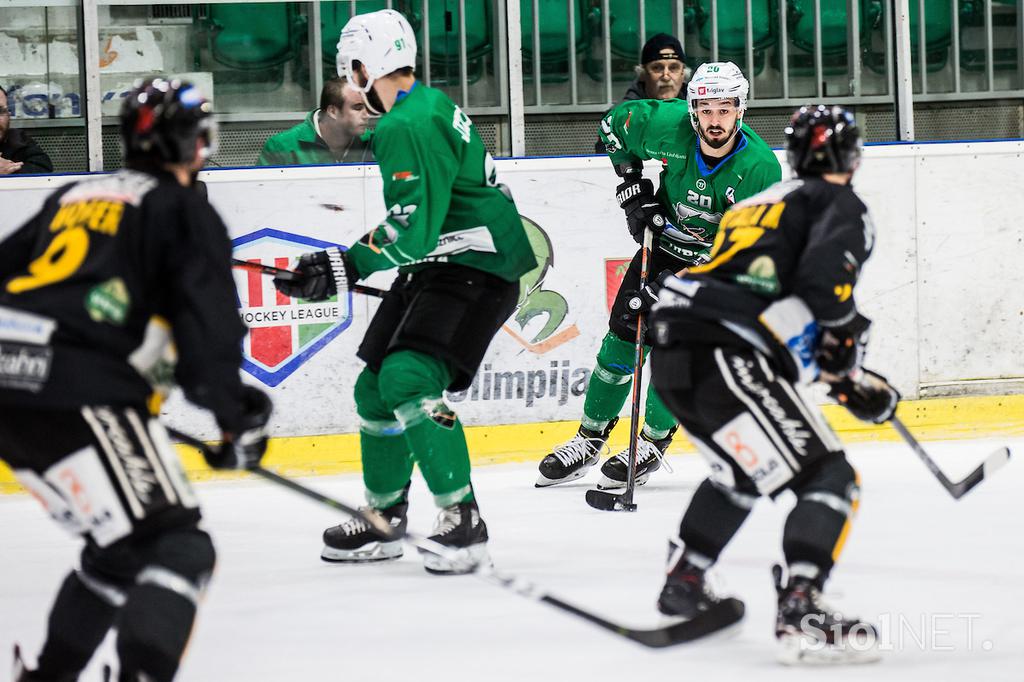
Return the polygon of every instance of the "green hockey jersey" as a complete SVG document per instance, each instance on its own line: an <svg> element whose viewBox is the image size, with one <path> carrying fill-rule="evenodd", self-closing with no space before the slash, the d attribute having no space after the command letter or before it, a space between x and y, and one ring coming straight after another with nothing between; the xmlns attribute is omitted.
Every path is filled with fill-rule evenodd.
<svg viewBox="0 0 1024 682"><path fill-rule="evenodd" d="M496 181L496 167L468 116L442 92L416 82L407 94L401 94L392 109L381 118L373 138L373 149L383 177L383 191L388 214L384 221L350 249L349 254L361 276L396 267L405 273L433 263L454 263L482 270L514 283L537 263L509 190Z"/></svg>
<svg viewBox="0 0 1024 682"><path fill-rule="evenodd" d="M649 159L661 160L663 166L657 196L670 220L678 227L683 227L709 243L713 241L723 214L732 205L765 189L781 179L781 168L771 148L747 126L743 124L734 150L709 170L700 152L699 139L691 124L687 103L683 100L639 100L625 102L608 113L601 123L601 135L613 165L628 164ZM662 235L658 245L662 251L690 264L695 261L691 245L683 246L666 233Z"/></svg>

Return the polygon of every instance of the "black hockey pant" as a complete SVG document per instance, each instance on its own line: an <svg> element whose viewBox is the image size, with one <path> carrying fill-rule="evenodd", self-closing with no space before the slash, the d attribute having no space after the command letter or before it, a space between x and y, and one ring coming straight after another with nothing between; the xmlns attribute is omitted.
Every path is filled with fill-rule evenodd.
<svg viewBox="0 0 1024 682"><path fill-rule="evenodd" d="M77 679L110 628L117 627L121 680L149 679L162 682L173 679L192 628L197 604L214 565L215 553L210 537L196 526L200 518L196 499L163 427L141 407L90 406L75 410L41 410L4 406L0 411L0 455L12 468L16 476L62 527L85 538L80 567L66 575L49 616L47 636L34 679L56 680Z"/></svg>
<svg viewBox="0 0 1024 682"><path fill-rule="evenodd" d="M763 355L752 349L702 346L660 348L652 355L653 381L664 401L712 467L711 476L698 487L680 525L680 538L687 550L713 562L742 525L759 495L774 497L785 490L793 490L798 502L786 520L782 546L792 574L804 575L824 581L843 547L859 497L857 474L846 460L841 445L814 402L804 396L804 389L782 378Z"/></svg>

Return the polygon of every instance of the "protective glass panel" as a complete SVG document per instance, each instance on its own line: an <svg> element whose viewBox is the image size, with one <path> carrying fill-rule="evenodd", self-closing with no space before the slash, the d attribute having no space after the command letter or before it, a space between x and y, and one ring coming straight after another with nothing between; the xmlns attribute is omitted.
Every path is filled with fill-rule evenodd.
<svg viewBox="0 0 1024 682"><path fill-rule="evenodd" d="M0 84L8 92L1 105L9 110L7 116L0 115L0 142L7 141L7 150L15 139L27 136L39 146L57 172L87 171L87 162L83 113L84 88L79 65L81 45L78 37L79 9L74 2L64 6L18 6L16 2L0 8ZM0 162L0 174L50 171L45 162L23 164L18 169Z"/></svg>

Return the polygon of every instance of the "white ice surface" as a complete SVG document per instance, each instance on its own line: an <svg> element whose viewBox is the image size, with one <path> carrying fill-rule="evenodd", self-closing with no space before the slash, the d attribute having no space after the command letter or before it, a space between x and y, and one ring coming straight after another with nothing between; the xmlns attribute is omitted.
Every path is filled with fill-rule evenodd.
<svg viewBox="0 0 1024 682"><path fill-rule="evenodd" d="M563 613L470 577L434 577L425 573L414 551L394 563L351 567L320 562L320 531L341 519L335 512L259 480L198 485L208 529L213 534L220 556L179 680L468 680L786 680L946 680L967 681L1024 680L1024 530L1020 521L1024 466L1017 460L958 502L951 499L903 444L852 445L851 459L864 479L861 511L827 592L832 602L881 624L883 643L892 647L881 663L865 667L790 670L774 664L772 562L781 559L781 525L792 500L760 504L724 554L718 568L725 590L746 600L748 614L741 629L729 637L658 651L648 650ZM533 489L534 465L483 467L473 474L482 510L491 532L491 552L497 565L562 597L628 624L651 627L659 621L653 604L661 585L666 536L675 533L684 505L706 471L698 457L673 457L675 474L659 473L637 493L637 514L597 512L584 504L583 493L598 475L559 488ZM0 663L16 640L33 656L41 643L50 599L77 554L77 543L64 535L28 496L0 497ZM960 477L999 443L992 440L928 444L952 479ZM362 499L358 476L311 479L305 482L350 502ZM412 493L411 527L428 531L435 511L418 475ZM110 636L82 679L98 681L100 664L114 657ZM1024 453L1024 441L1015 441L1016 454Z"/></svg>

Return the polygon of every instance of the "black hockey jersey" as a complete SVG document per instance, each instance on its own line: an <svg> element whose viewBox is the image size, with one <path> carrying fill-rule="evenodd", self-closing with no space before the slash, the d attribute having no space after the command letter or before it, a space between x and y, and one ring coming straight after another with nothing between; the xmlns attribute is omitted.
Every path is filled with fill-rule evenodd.
<svg viewBox="0 0 1024 682"><path fill-rule="evenodd" d="M853 293L860 273L874 246L874 229L867 208L849 185L838 185L815 177L780 182L734 206L724 214L707 264L690 268L683 277L669 281L653 316L655 344L746 342L768 352L779 360L794 380L800 372L791 362L811 368L819 327L839 327L850 323L858 314Z"/></svg>
<svg viewBox="0 0 1024 682"><path fill-rule="evenodd" d="M235 287L230 269L231 246L223 222L208 202L192 189L180 186L170 174L123 170L113 174L94 177L62 187L46 200L40 212L0 243L0 404L62 408L101 404L124 405L150 403L159 377L153 375L172 340L178 354L173 376L190 400L213 411L221 425L235 423L241 412L241 342L246 331L237 314Z"/></svg>

